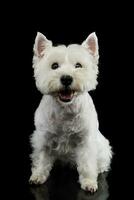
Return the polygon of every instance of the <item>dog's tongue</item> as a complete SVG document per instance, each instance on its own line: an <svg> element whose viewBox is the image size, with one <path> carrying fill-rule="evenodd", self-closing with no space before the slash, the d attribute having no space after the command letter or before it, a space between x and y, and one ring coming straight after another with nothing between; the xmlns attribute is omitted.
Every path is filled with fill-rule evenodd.
<svg viewBox="0 0 134 200"><path fill-rule="evenodd" d="M73 96L73 92L70 90L62 90L64 91L60 91L59 96L61 100L66 101L70 101L71 100Z"/></svg>

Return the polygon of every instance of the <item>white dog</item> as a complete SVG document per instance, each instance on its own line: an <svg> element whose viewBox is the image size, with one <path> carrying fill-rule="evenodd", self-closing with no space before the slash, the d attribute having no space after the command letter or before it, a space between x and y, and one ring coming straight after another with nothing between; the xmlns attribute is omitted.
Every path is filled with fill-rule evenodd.
<svg viewBox="0 0 134 200"><path fill-rule="evenodd" d="M96 191L98 187L97 180L98 174L108 170L110 166L110 162L112 157L112 152L108 140L100 133L97 115L93 102L88 92L89 91L95 89L97 84L98 64L99 55L98 54L98 44L97 37L95 33L90 34L86 40L80 45L74 44L67 46L61 45L54 47L51 41L46 38L43 34L38 33L35 40L34 49L33 65L35 78L37 87L41 92L44 95L38 108L35 113L35 125L36 129L31 138L31 143L33 148L33 152L31 156L32 160L32 174L30 178L30 183L43 184L47 179L54 163L57 158L66 162L70 162L76 165L79 175L79 180L82 189L92 192Z"/></svg>

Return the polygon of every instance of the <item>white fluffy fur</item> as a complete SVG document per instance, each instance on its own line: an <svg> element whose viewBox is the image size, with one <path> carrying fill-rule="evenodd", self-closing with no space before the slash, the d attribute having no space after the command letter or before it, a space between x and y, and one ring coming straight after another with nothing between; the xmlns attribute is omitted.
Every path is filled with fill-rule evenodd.
<svg viewBox="0 0 134 200"><path fill-rule="evenodd" d="M88 92L89 91L95 89L97 84L98 65L98 42L95 33L90 34L88 38L80 45L75 44L67 46L58 46L56 47L52 46L52 42L48 40L40 33L38 33L35 41L33 62L34 72L37 88L44 94L40 104L35 113L35 125L36 129L31 138L31 143L33 148L33 152L31 156L32 160L32 174L29 181L36 184L41 184L46 181L55 160L60 159L66 162L70 162L76 165L79 175L79 181L83 190L88 190L92 192L96 191L98 186L97 181L98 174L108 170L110 166L110 162L112 157L112 152L108 140L100 133L97 115L93 102ZM70 88L76 92L71 102L67 103L61 102L58 97L57 92L63 88L63 86L60 81L61 75L72 75L73 81ZM51 65L56 62L61 66L55 70L51 69ZM81 68L75 68L75 63L81 63L83 67Z"/></svg>

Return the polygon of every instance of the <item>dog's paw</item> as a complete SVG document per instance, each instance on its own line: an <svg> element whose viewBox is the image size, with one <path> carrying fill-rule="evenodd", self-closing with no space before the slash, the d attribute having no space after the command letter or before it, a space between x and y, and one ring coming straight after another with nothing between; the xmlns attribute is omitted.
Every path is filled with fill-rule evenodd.
<svg viewBox="0 0 134 200"><path fill-rule="evenodd" d="M92 193L96 192L98 188L98 186L97 181L93 181L89 179L84 179L79 183L81 184L81 188L86 191L88 191Z"/></svg>
<svg viewBox="0 0 134 200"><path fill-rule="evenodd" d="M47 179L48 178L44 175L40 174L32 174L29 180L29 183L32 184L41 184L45 183L45 182Z"/></svg>

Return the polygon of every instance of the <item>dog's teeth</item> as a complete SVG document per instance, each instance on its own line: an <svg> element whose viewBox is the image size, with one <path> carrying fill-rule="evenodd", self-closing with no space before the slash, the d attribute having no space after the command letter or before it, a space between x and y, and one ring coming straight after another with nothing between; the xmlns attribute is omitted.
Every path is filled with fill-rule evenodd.
<svg viewBox="0 0 134 200"><path fill-rule="evenodd" d="M59 97L61 101L63 101L67 102L71 101L74 95L74 92L70 90L64 90L60 92L59 93Z"/></svg>

